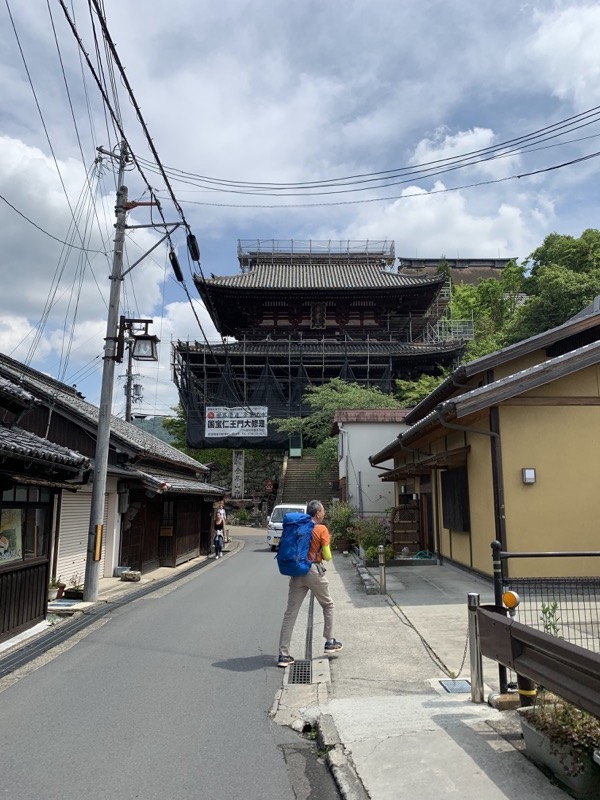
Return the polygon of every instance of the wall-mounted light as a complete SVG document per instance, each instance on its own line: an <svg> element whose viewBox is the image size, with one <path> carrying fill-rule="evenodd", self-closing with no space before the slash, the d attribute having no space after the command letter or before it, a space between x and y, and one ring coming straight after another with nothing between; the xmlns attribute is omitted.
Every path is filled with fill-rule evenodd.
<svg viewBox="0 0 600 800"><path fill-rule="evenodd" d="M522 468L522 480L523 484L535 484L536 480L536 472L535 468Z"/></svg>

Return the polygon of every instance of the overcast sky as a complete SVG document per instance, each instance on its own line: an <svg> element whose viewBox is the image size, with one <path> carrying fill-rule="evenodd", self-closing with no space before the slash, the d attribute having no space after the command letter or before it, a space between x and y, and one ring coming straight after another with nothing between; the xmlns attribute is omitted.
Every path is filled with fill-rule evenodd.
<svg viewBox="0 0 600 800"><path fill-rule="evenodd" d="M233 182L288 184L330 180L415 167L517 139L600 105L600 5L590 2L433 0L305 0L294 5L287 0L103 0L108 28L163 166L173 169L169 183L201 247L203 275L236 273L237 239L393 240L398 257L526 257L551 231L578 236L588 227L600 228L598 189L599 158L592 157L559 169L548 169L600 151L600 126L592 117L552 139L474 165L434 175L415 172L386 186L378 182L329 189L261 194L233 191ZM99 400L114 222L115 175L108 158L95 165L98 146L112 151L118 142L97 86L57 0L9 0L0 6L0 258L3 281L0 297L0 351L78 387L92 403ZM190 274L200 268L186 259L183 232L174 235L195 314L183 288L173 280L164 244L132 271L123 283L120 314L154 319L152 330L161 340L160 363L138 365L144 401L134 406L134 413L165 414L178 400L170 369L172 339L215 338L214 328L198 299ZM109 100L115 109L115 90L125 134L138 158L154 160L116 67ZM87 1L66 0L87 55L98 65ZM127 234L126 264L132 264L160 238L154 230L140 229ZM161 177L142 161L145 176L161 198L166 221L180 220ZM126 177L130 200L148 200L148 190L140 174L133 169ZM124 414L124 366L117 365L113 413ZM155 210L140 206L129 215L130 225L160 220ZM210 190L182 172L230 182L228 191ZM105 80L111 78L99 37Z"/></svg>

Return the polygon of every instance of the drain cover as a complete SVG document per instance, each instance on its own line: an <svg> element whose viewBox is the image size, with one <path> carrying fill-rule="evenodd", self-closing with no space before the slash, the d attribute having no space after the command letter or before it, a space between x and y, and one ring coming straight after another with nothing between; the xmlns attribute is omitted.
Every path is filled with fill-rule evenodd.
<svg viewBox="0 0 600 800"><path fill-rule="evenodd" d="M312 675L311 664L310 660L297 660L289 667L288 684L311 684Z"/></svg>
<svg viewBox="0 0 600 800"><path fill-rule="evenodd" d="M470 693L471 689L470 681L466 680L440 680L439 682L446 691L450 693Z"/></svg>

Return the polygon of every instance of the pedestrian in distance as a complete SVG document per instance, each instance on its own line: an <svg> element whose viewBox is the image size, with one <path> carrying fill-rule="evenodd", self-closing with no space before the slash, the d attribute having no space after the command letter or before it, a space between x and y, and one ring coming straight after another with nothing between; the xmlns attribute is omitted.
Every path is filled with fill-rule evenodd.
<svg viewBox="0 0 600 800"><path fill-rule="evenodd" d="M229 542L228 531L226 525L227 518L227 514L225 508L224 501L220 501L219 507L217 509L215 517L215 529L222 532L224 542L227 543Z"/></svg>
<svg viewBox="0 0 600 800"><path fill-rule="evenodd" d="M215 533L213 538L213 542L215 549L215 557L217 558L222 557L222 553L225 539L225 526L226 514L223 501L221 501L215 513L214 522Z"/></svg>
<svg viewBox="0 0 600 800"><path fill-rule="evenodd" d="M289 649L295 623L301 606L308 592L312 593L323 610L324 622L323 635L325 639L324 651L326 655L333 655L342 650L343 644L334 638L334 604L330 596L329 585L323 561L330 561L332 557L330 546L330 534L323 522L326 510L319 500L312 500L308 503L306 512L312 519L314 523L308 559L313 562L308 572L304 575L294 576L289 578L288 601L280 633L278 666L284 668L294 663L294 659L290 654Z"/></svg>
<svg viewBox="0 0 600 800"><path fill-rule="evenodd" d="M223 553L223 544L224 540L222 531L216 530L215 534L213 538L213 542L215 550L215 558L217 559L222 557Z"/></svg>

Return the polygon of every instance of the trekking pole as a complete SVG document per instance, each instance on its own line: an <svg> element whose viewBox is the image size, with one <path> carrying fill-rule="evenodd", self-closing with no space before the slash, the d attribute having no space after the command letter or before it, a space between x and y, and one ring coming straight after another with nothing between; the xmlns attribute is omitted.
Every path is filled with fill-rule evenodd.
<svg viewBox="0 0 600 800"><path fill-rule="evenodd" d="M378 545L379 572L380 594L386 594L386 585L385 562L385 554L383 545Z"/></svg>

